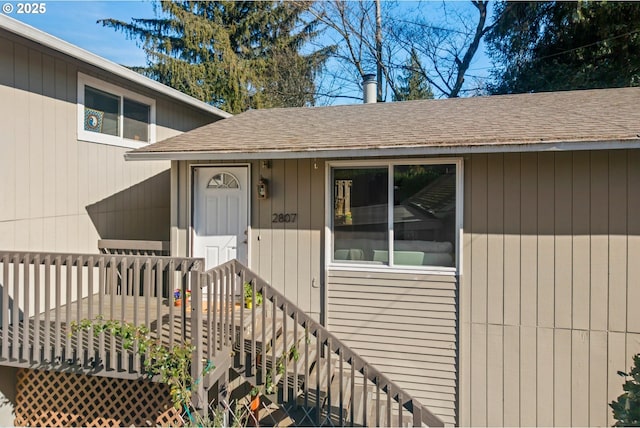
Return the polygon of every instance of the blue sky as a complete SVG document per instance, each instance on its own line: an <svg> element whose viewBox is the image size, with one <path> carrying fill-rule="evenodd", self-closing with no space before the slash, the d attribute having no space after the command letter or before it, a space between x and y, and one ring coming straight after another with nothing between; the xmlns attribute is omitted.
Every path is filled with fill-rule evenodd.
<svg viewBox="0 0 640 428"><path fill-rule="evenodd" d="M13 12L7 15L23 22L82 48L120 64L131 66L145 64L145 56L143 50L137 47L135 41L127 39L124 34L96 23L98 19L113 18L128 21L132 18L153 17L153 4L150 0L134 1L101 0L97 1L44 1L47 11L43 14L18 14L16 5L20 2L0 0L2 4L10 3L14 6Z"/></svg>
<svg viewBox="0 0 640 428"><path fill-rule="evenodd" d="M152 0L50 0L41 1L46 5L46 12L42 14L17 14L18 1L10 0L0 0L0 6L11 4L13 10L8 15L68 42L122 65L133 66L146 64L143 50L137 46L135 40L129 40L123 33L104 27L96 22L100 19L113 18L128 22L133 18L150 18L155 16ZM419 10L424 13L428 12L437 20L441 12L442 1L406 1L401 5L408 11L413 8L413 12ZM469 69L469 76L486 76L490 65L482 46ZM469 4L468 8L473 9L469 3L458 1L458 5ZM329 103L342 103L335 99Z"/></svg>

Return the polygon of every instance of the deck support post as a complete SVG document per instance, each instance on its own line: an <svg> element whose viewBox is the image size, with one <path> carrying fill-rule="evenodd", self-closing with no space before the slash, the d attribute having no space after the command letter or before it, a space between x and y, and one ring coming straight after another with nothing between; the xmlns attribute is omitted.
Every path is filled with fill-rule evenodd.
<svg viewBox="0 0 640 428"><path fill-rule="evenodd" d="M207 406L204 386L203 343L202 304L203 305L201 283L203 283L201 276L206 275L200 272L191 272L190 276L191 290L192 295L191 302L191 326L192 332L191 342L195 348L193 352L191 368L191 373L193 381L192 387L192 408L203 416L206 416ZM187 323L183 321L183 326Z"/></svg>

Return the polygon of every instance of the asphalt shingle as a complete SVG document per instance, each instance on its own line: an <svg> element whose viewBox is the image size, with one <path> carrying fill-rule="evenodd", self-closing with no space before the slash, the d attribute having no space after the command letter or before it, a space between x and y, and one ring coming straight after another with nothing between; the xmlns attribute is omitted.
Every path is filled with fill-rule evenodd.
<svg viewBox="0 0 640 428"><path fill-rule="evenodd" d="M486 145L505 144L539 144L559 142L596 142L640 140L640 88L607 89L511 95L322 107L253 110L205 126L149 146L135 150L132 154L171 153L234 153L339 151L344 150Z"/></svg>

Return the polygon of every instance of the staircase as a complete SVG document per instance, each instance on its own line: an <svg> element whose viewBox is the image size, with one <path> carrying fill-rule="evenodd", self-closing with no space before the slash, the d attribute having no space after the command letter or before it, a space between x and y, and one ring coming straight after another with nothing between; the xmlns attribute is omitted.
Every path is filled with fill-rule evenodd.
<svg viewBox="0 0 640 428"><path fill-rule="evenodd" d="M219 406L247 396L252 388L260 389L260 408L254 413L261 426L344 426L443 426L442 421L322 326L242 264L234 260L205 272L202 259L166 257L153 255L22 253L0 251L0 366L63 371L124 379L138 379L145 376L144 355L135 354L120 340L103 333L97 336L81 330L69 335L71 324L99 318L145 326L154 338L169 347L188 341L195 347L191 363L191 376L201 380L192 386L192 407L202 413L212 402ZM183 295L191 289L191 305L175 306L174 290ZM254 305L247 309L241 297L246 285Z"/></svg>
<svg viewBox="0 0 640 428"><path fill-rule="evenodd" d="M217 388L217 400L237 400L248 394L249 389L256 387L260 390L260 409L254 413L261 426L443 426L443 422L348 347L343 342L298 308L289 300L238 261L234 260L203 273L192 287L194 305L204 301L202 311L192 310L192 327L202 326L203 346L196 346L194 362L198 371L205 360L214 361L217 368L215 373L208 373L197 396L205 397L205 389ZM243 290L246 283L253 302L262 300L261 304L246 308L243 302L237 301L238 290ZM229 368L238 377L230 384L226 377Z"/></svg>

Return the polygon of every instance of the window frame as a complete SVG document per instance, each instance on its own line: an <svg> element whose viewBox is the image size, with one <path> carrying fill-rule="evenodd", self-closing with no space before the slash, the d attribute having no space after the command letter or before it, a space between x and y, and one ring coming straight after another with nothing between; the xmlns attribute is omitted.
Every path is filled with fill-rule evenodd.
<svg viewBox="0 0 640 428"><path fill-rule="evenodd" d="M78 73L77 86L77 137L78 141L83 141L122 147L133 149L143 147L156 142L156 101L153 99L96 78L82 73ZM104 134L97 132L88 131L84 129L85 91L86 85L119 98L119 125L118 136ZM148 142L140 141L124 138L124 100L126 98L150 106L149 117Z"/></svg>
<svg viewBox="0 0 640 428"><path fill-rule="evenodd" d="M325 253L326 267L332 270L365 271L374 272L422 273L449 275L455 274L460 275L462 270L462 253L461 249L463 230L463 204L464 200L463 177L463 159L459 157L443 157L439 158L411 158L355 160L338 160L325 162L325 232L326 240ZM387 201L388 217L387 215L389 253L392 259L394 244L393 224L394 220L393 213L394 207L393 203L394 181L393 167L397 165L442 165L445 164L455 165L456 169L455 267L439 266L418 266L370 263L371 262L343 261L338 262L334 261L333 208L333 168L339 168L388 167L388 190Z"/></svg>

